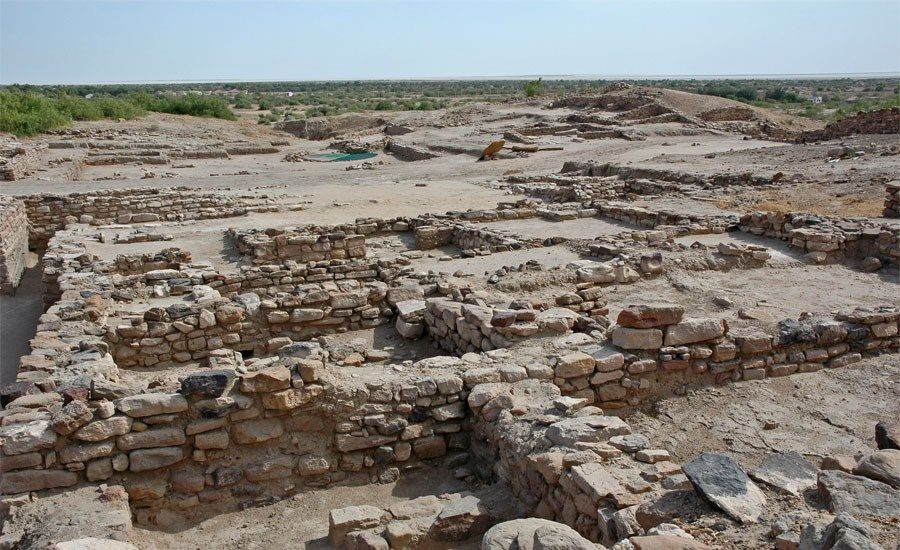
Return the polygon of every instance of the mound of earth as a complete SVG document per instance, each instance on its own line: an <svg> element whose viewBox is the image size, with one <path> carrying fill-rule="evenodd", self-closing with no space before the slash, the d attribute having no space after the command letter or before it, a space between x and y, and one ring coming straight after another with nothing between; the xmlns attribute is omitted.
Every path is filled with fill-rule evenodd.
<svg viewBox="0 0 900 550"><path fill-rule="evenodd" d="M620 121L627 121L632 124L670 122L692 123L717 129L783 138L801 132L819 129L822 125L815 121L780 113L729 99L674 90L630 85L620 83L609 87L597 95L565 97L552 103L551 108L573 108L619 113L614 117Z"/></svg>

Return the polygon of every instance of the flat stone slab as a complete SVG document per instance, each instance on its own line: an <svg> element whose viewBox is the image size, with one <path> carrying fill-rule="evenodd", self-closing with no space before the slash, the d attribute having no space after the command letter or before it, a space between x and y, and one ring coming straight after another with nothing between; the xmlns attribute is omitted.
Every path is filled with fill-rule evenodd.
<svg viewBox="0 0 900 550"><path fill-rule="evenodd" d="M812 464L795 451L785 453L773 453L768 455L756 470L750 473L750 477L759 482L763 483L783 492L799 497L803 491L816 487L817 470Z"/></svg>
<svg viewBox="0 0 900 550"><path fill-rule="evenodd" d="M730 517L742 523L757 522L762 513L766 502L766 497L741 468L739 464L728 456L712 453L703 453L697 458L682 467L682 469L698 493Z"/></svg>
<svg viewBox="0 0 900 550"><path fill-rule="evenodd" d="M545 434L548 439L557 445L568 447L574 447L576 442L605 442L612 436L630 434L630 427L618 417L594 415L594 416L576 417L560 421L553 424L548 428Z"/></svg>
<svg viewBox="0 0 900 550"><path fill-rule="evenodd" d="M900 515L900 491L886 484L881 482L835 470L828 470L819 472L818 481L819 492L828 504L834 514L847 513L854 516L867 515L883 517L896 516Z"/></svg>

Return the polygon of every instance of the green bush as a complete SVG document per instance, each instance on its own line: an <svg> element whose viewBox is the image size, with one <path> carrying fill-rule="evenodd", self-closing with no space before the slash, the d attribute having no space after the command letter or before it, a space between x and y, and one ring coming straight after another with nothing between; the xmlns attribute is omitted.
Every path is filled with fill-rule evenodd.
<svg viewBox="0 0 900 550"><path fill-rule="evenodd" d="M524 92L527 97L535 97L541 95L543 91L543 82L541 77L539 79L526 82L524 88Z"/></svg>
<svg viewBox="0 0 900 550"><path fill-rule="evenodd" d="M226 101L218 97L195 94L188 94L181 96L160 98L153 103L149 110L166 113L232 120L238 119L230 109Z"/></svg>
<svg viewBox="0 0 900 550"><path fill-rule="evenodd" d="M67 114L62 113L57 109L54 101L35 93L0 91L0 131L9 132L19 136L28 136L70 124L72 120Z"/></svg>

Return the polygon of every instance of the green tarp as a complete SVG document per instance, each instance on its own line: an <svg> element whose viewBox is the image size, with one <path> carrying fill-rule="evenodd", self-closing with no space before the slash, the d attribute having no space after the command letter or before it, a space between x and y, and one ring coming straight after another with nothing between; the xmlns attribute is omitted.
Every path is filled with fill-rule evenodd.
<svg viewBox="0 0 900 550"><path fill-rule="evenodd" d="M306 156L307 160L324 162L341 161L355 161L368 159L377 156L377 153L368 152L366 153L330 153Z"/></svg>

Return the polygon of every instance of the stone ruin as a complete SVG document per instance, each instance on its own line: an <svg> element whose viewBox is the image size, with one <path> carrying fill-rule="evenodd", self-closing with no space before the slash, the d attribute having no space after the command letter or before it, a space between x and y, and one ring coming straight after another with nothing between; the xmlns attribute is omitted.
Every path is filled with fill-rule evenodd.
<svg viewBox="0 0 900 550"><path fill-rule="evenodd" d="M900 260L900 227L880 220L759 211L742 217L688 215L627 204L634 195L678 193L685 186L722 184L672 173L649 174L610 166L567 164L562 173L539 178L509 177L509 185L530 198L489 209L388 219L365 218L341 225L229 230L225 235L245 261L238 267L215 267L178 248L105 260L90 251L103 226L241 216L280 209L271 202L175 189L4 198L0 212L0 260L4 289L15 289L29 247L41 251L46 308L13 383L0 390L3 512L7 523L0 545L13 548L32 535L17 528L36 500L100 488L90 502L119 519L92 527L91 537L125 540L132 523L164 529L176 517L201 518L338 486L389 483L416 469L444 467L481 490L422 496L384 508L368 505L333 509L328 519L330 545L349 549L448 548L481 540L481 548L710 548L673 523L698 501L740 524L758 523L764 515L767 489L796 497L813 488L837 517L827 528L785 529L771 536L776 548L840 548L838 538L871 541L869 530L850 516L888 518L900 516L897 422L879 425L879 449L857 463L814 464L796 453L774 453L749 474L725 454L706 453L684 465L627 423L627 412L689 389L850 367L866 357L900 352L900 308L870 304L823 316L781 320L774 331L740 328L673 303L629 303L611 320L607 295L612 288L662 276L672 258L698 249L676 244L679 237L735 233L783 242L808 262L894 269ZM411 262L425 251L452 247L469 258L565 244L582 255L558 273L570 290L547 300L526 295L500 303L487 301L482 289L450 282L446 273L417 271ZM490 223L540 219L564 223L590 218L625 224L630 229L589 239L518 234ZM697 270L760 269L773 255L767 246L723 242L701 250L707 260ZM414 360L336 336L382 327L409 341L428 341L434 355ZM414 243L392 257L374 253L370 242L386 235ZM500 284L510 272L544 269L528 263L497 270L487 284ZM889 184L885 211L896 212L897 185ZM754 185L754 180L736 179L730 185Z"/></svg>

